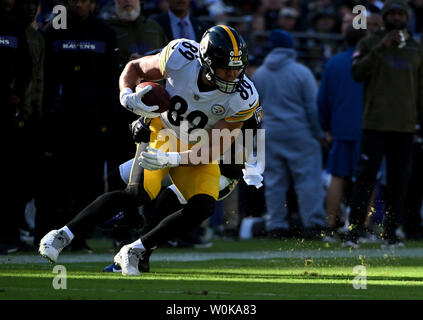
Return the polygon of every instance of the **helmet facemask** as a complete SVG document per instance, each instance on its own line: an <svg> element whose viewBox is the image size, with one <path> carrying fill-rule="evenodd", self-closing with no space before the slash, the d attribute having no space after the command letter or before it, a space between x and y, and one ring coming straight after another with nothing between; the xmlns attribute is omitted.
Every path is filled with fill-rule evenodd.
<svg viewBox="0 0 423 320"><path fill-rule="evenodd" d="M240 70L239 74L235 80L233 81L227 81L217 76L213 67L207 64L202 62L202 68L204 71L206 79L212 83L218 90L224 93L233 93L235 92L237 87L242 79L245 73L246 65L241 68L235 68L233 69ZM221 67L224 68L230 69L227 67Z"/></svg>

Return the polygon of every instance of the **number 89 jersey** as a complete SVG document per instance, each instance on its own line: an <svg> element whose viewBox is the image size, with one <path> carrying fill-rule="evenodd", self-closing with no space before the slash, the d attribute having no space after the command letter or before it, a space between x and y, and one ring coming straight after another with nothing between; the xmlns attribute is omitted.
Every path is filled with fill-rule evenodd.
<svg viewBox="0 0 423 320"><path fill-rule="evenodd" d="M175 132L178 138L185 143L195 143L197 139L190 139L188 135L197 129L203 129L210 131L217 122L223 119L229 122L236 122L245 121L252 117L259 106L259 96L252 82L245 76L241 80L236 92L229 94L216 90L204 92L200 92L197 82L201 69L201 65L198 59L199 51L199 44L194 41L186 39L177 39L170 42L160 53L160 69L166 80L166 88L171 98L171 107L160 115L162 122L166 128L171 129ZM180 132L185 129L186 132Z"/></svg>

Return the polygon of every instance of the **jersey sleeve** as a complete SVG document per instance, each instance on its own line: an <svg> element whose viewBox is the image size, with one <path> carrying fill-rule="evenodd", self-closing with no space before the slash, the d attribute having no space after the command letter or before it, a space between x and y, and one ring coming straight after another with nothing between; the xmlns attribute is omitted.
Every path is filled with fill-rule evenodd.
<svg viewBox="0 0 423 320"><path fill-rule="evenodd" d="M232 112L224 119L228 122L242 122L247 120L254 116L256 112L261 110L260 102L258 93L253 84L249 79L244 80L244 85L241 85L242 89L237 92L234 97L231 101L231 105L230 107Z"/></svg>
<svg viewBox="0 0 423 320"><path fill-rule="evenodd" d="M181 69L182 67L191 62L198 57L199 45L195 41L186 39L177 39L172 41L165 47L164 47L160 53L159 60L160 71L164 77L170 72Z"/></svg>

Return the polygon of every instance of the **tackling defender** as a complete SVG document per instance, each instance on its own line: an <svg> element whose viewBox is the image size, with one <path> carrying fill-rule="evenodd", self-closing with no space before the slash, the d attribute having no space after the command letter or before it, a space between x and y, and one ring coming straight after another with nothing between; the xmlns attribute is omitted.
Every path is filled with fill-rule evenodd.
<svg viewBox="0 0 423 320"><path fill-rule="evenodd" d="M246 43L236 30L228 26L220 25L211 28L205 32L200 44L187 39L178 39L171 42L157 55L145 57L129 62L122 73L119 81L121 102L126 109L146 118L152 118L150 126L151 134L148 152L142 151L138 146L128 185L124 190L105 193L83 210L63 228L51 231L40 241L39 254L55 263L59 254L70 242L74 236L80 235L87 226L94 226L110 218L117 212L133 207L139 207L156 198L160 190L162 179L169 173L175 185L187 201L185 208L165 218L152 230L131 244L123 246L113 261L121 267L123 275L139 275L138 263L147 249L153 248L160 242L188 232L213 214L219 191L220 171L213 150L219 149L221 155L225 151L220 144L220 139L212 139L212 129L228 129L231 133L242 127L243 122L253 116L260 104L257 92L251 81L244 75L248 60ZM140 98L152 88L147 86L135 94L133 90L142 80L157 81L166 78L166 88L171 97L171 108L160 114L154 112L159 107L145 105ZM195 146L190 133L198 129L205 129L209 136L209 148L199 148ZM169 149L170 145L161 139L162 129L171 129L178 136L176 148ZM196 164L193 158L208 154L209 164Z"/></svg>

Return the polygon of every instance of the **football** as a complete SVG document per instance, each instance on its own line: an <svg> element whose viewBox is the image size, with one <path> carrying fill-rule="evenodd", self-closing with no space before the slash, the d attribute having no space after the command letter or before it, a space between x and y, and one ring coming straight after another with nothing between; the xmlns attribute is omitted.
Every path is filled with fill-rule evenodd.
<svg viewBox="0 0 423 320"><path fill-rule="evenodd" d="M170 107L170 97L168 93L164 87L157 83L153 82L142 82L137 86L136 91L138 92L142 88L151 84L152 88L148 93L143 96L142 100L147 106L158 105L159 109L153 112L161 113L167 111Z"/></svg>

